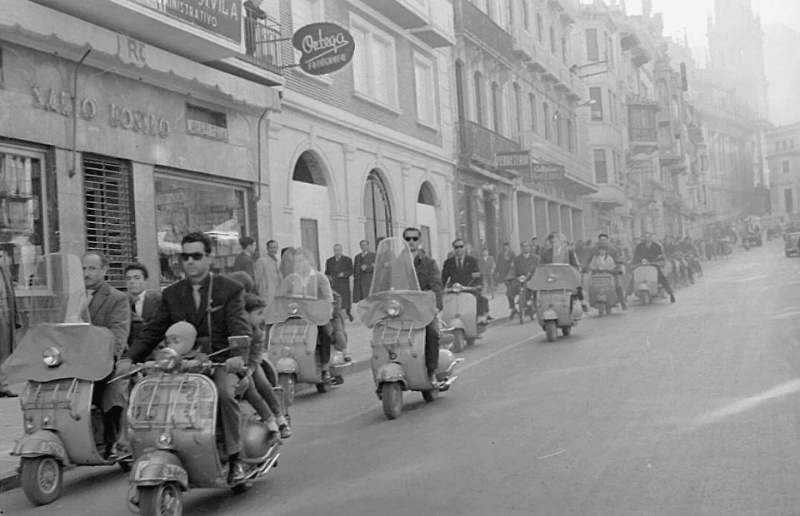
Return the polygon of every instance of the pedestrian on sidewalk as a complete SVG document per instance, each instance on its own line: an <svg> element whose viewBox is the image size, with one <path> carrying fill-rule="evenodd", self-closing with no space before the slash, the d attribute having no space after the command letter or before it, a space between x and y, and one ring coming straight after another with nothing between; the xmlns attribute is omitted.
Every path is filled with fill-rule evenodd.
<svg viewBox="0 0 800 516"><path fill-rule="evenodd" d="M13 248L11 243L0 247L0 365L11 355L16 343L16 330L21 327L11 274L8 265L8 258ZM10 390L7 377L0 370L0 397L17 397L18 395Z"/></svg>
<svg viewBox="0 0 800 516"><path fill-rule="evenodd" d="M369 250L369 244L367 240L362 240L359 244L361 249L361 253L355 256L354 261L353 301L354 304L369 296L374 271L375 253Z"/></svg>
<svg viewBox="0 0 800 516"><path fill-rule="evenodd" d="M242 249L241 253L236 257L233 268L233 272L237 272L239 271L246 272L253 279L255 275L254 270L254 260L253 255L255 251L255 240L249 236L245 236L240 239L240 245Z"/></svg>
<svg viewBox="0 0 800 516"><path fill-rule="evenodd" d="M481 251L481 256L479 261L479 265L482 282L483 287L487 294L491 294L492 299L494 299L495 292L494 279L495 270L496 266L494 258L490 256L487 248L483 248Z"/></svg>
<svg viewBox="0 0 800 516"><path fill-rule="evenodd" d="M351 297L350 278L354 272L352 259L342 253L343 250L341 244L334 244L334 256L327 259L324 274L329 278L332 289L338 293L341 297L341 309L347 316L351 323L354 319L351 313Z"/></svg>
<svg viewBox="0 0 800 516"><path fill-rule="evenodd" d="M507 242L502 245L502 250L496 258L495 277L495 281L497 285L503 284L506 281L515 257L510 244Z"/></svg>

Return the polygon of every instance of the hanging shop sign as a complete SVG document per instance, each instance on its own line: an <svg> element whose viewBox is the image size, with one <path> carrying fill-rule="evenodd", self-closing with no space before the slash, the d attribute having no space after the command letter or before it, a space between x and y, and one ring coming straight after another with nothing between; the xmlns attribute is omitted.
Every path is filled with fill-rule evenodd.
<svg viewBox="0 0 800 516"><path fill-rule="evenodd" d="M530 151L516 151L512 152L498 152L495 156L495 162L496 168L503 170L528 170L531 165L531 160Z"/></svg>
<svg viewBox="0 0 800 516"><path fill-rule="evenodd" d="M560 181L565 179L565 170L564 165L547 163L531 164L531 172L533 181L552 182Z"/></svg>
<svg viewBox="0 0 800 516"><path fill-rule="evenodd" d="M336 24L327 22L308 24L297 30L292 39L293 46L301 53L299 64L302 70L311 75L326 75L345 67L352 59L355 51L355 42L352 36L347 30Z"/></svg>

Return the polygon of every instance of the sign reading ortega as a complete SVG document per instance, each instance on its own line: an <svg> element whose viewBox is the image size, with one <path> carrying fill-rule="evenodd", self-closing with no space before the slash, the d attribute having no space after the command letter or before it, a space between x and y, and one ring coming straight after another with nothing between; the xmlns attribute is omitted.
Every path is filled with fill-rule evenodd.
<svg viewBox="0 0 800 516"><path fill-rule="evenodd" d="M333 23L323 22L306 25L296 31L292 39L293 46L301 52L299 65L304 72L314 75L323 75L331 73L340 69L346 65L352 60L355 50L355 43L351 34L345 29Z"/></svg>

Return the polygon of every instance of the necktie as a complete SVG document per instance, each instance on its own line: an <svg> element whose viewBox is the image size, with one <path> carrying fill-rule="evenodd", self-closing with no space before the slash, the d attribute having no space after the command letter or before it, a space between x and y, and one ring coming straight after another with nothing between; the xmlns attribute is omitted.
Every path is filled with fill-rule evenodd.
<svg viewBox="0 0 800 516"><path fill-rule="evenodd" d="M462 265L461 264L461 259L458 259L457 262L457 269L460 270Z"/></svg>
<svg viewBox="0 0 800 516"><path fill-rule="evenodd" d="M195 305L196 310L199 310L201 302L201 298L200 291L201 285L199 284L195 284L197 285L192 285L193 291L193 297Z"/></svg>
<svg viewBox="0 0 800 516"><path fill-rule="evenodd" d="M134 310L138 317L142 317L143 312L144 294L145 293L141 293L137 298L134 305Z"/></svg>

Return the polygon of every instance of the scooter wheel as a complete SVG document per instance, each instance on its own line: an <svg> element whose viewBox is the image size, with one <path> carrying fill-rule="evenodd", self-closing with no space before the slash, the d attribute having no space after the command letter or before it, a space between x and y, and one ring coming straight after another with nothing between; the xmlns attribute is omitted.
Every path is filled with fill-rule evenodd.
<svg viewBox="0 0 800 516"><path fill-rule="evenodd" d="M294 402L295 394L295 380L292 374L285 373L281 373L279 376L279 383L283 390L284 402L286 407L290 406Z"/></svg>
<svg viewBox="0 0 800 516"><path fill-rule="evenodd" d="M253 485L253 481L246 481L232 486L232 491L236 494L241 494L246 492L250 490Z"/></svg>
<svg viewBox="0 0 800 516"><path fill-rule="evenodd" d="M463 351L465 347L465 335L463 330L459 329L453 331L453 335L454 339L452 345L453 352L457 353Z"/></svg>
<svg viewBox="0 0 800 516"><path fill-rule="evenodd" d="M183 498L181 488L174 482L167 482L167 483L155 486L139 487L139 502L140 516L181 516L183 513Z"/></svg>
<svg viewBox="0 0 800 516"><path fill-rule="evenodd" d="M395 419L401 415L403 407L403 397L402 386L397 382L387 382L382 384L381 389L381 397L384 411L388 419L392 420Z"/></svg>
<svg viewBox="0 0 800 516"><path fill-rule="evenodd" d="M557 321L545 321L545 329L547 341L551 343L555 342L557 337L557 332L558 328L556 322Z"/></svg>
<svg viewBox="0 0 800 516"><path fill-rule="evenodd" d="M49 504L58 499L61 493L63 482L63 466L55 457L45 456L46 457L23 458L21 462L21 483L26 496L34 505L44 505Z"/></svg>

